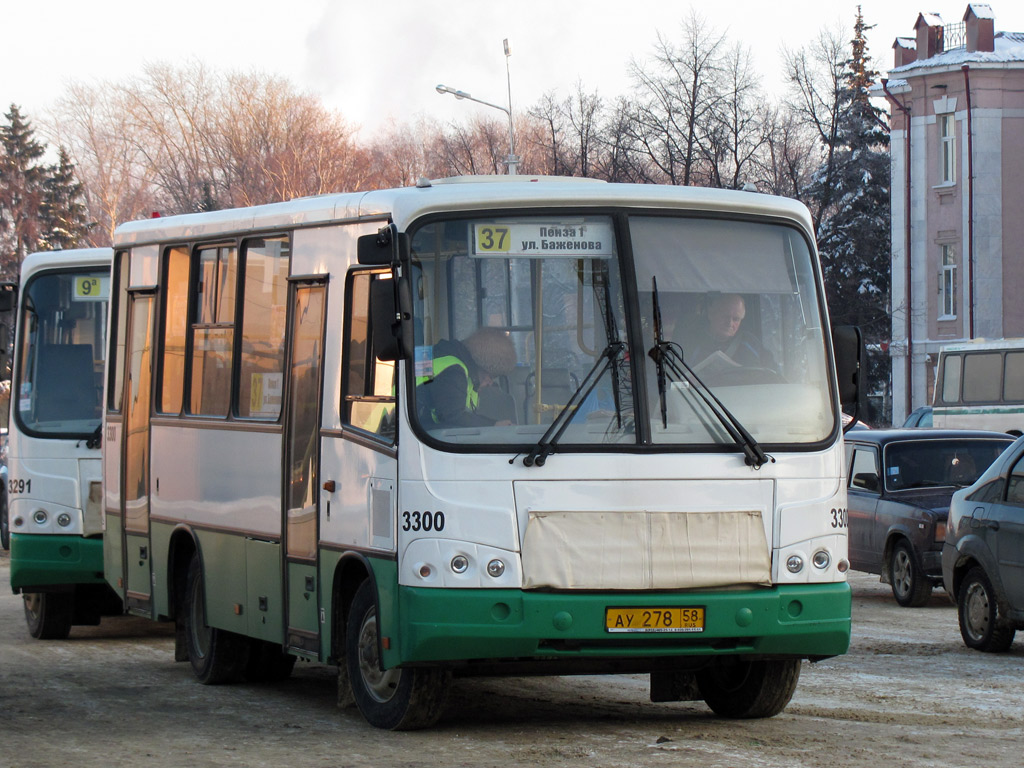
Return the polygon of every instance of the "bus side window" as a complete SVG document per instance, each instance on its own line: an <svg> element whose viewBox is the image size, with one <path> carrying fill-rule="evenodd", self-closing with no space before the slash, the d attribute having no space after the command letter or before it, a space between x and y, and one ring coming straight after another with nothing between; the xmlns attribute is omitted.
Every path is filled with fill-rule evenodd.
<svg viewBox="0 0 1024 768"><path fill-rule="evenodd" d="M349 274L346 290L345 344L342 383L343 423L392 441L395 435L395 362L380 360L374 352L371 323L370 292L371 282L389 273L358 271Z"/></svg>

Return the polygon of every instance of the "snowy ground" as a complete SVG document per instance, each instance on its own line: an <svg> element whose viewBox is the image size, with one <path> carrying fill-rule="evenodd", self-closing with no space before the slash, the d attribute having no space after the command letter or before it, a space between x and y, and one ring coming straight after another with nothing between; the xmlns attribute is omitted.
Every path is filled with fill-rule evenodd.
<svg viewBox="0 0 1024 768"><path fill-rule="evenodd" d="M646 676L459 680L447 714L433 731L386 733L368 727L355 710L337 710L332 669L301 663L291 679L282 684L210 687L196 684L187 665L173 663L173 643L168 627L137 619L106 620L99 628L75 628L67 641L33 641L26 632L20 598L0 589L0 766L278 766L582 766L902 766L1021 766L1024 756L1024 637L1005 655L988 655L966 649L959 638L955 609L940 590L924 609L900 609L877 577L854 573L854 636L850 654L813 665L805 664L797 692L786 712L770 720L733 722L714 719L702 703L650 704ZM8 584L8 559L0 554L0 585Z"/></svg>

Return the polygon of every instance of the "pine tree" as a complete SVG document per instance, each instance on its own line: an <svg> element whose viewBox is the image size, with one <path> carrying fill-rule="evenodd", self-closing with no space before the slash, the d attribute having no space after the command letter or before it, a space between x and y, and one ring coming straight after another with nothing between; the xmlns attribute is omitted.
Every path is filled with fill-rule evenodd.
<svg viewBox="0 0 1024 768"><path fill-rule="evenodd" d="M39 209L40 227L40 235L38 245L39 250L55 250L77 247L87 235L92 225L88 222L86 207L82 199L82 185L76 181L74 174L74 166L65 150L62 146L59 151L58 163L49 168L43 183L43 198Z"/></svg>
<svg viewBox="0 0 1024 768"><path fill-rule="evenodd" d="M865 33L869 30L858 7L850 58L845 64L841 110L830 177L818 174L813 194L822 205L818 235L827 298L833 323L859 325L869 346L887 340L890 334L889 296L891 263L888 132L881 110L870 103L868 89L879 73L871 69ZM868 392L885 391L889 385L889 357L872 355L868 372Z"/></svg>
<svg viewBox="0 0 1024 768"><path fill-rule="evenodd" d="M34 130L29 121L22 116L18 107L12 104L5 116L8 122L0 128L0 275L10 278L17 275L21 260L36 245L39 229L38 211L42 200L45 169L40 163L46 149L34 138Z"/></svg>

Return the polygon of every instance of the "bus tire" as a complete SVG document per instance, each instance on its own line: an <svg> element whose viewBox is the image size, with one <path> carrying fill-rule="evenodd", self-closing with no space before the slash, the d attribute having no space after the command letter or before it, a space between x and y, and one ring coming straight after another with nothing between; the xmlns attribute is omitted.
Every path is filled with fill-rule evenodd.
<svg viewBox="0 0 1024 768"><path fill-rule="evenodd" d="M912 548L904 541L900 541L895 544L890 555L888 566L892 592L894 597L899 605L905 607L922 607L928 603L933 589L931 584L918 565Z"/></svg>
<svg viewBox="0 0 1024 768"><path fill-rule="evenodd" d="M70 634L74 612L74 592L63 592L61 593L27 593L23 594L25 617L30 635L36 639L66 639Z"/></svg>
<svg viewBox="0 0 1024 768"><path fill-rule="evenodd" d="M381 671L375 591L372 581L366 579L356 592L349 610L346 626L346 664L353 697L358 708L367 721L375 727L391 730L411 730L428 727L436 723L442 713L447 700L451 676L448 670L436 668L395 668Z"/></svg>
<svg viewBox="0 0 1024 768"><path fill-rule="evenodd" d="M253 682L277 682L287 679L292 672L297 659L294 655L284 652L280 645L252 638L249 642L249 652L244 674L247 680Z"/></svg>
<svg viewBox="0 0 1024 768"><path fill-rule="evenodd" d="M984 652L999 653L1007 651L1012 645L1015 635L1015 628L1007 622L999 607L998 598L990 579L981 567L974 566L967 574L960 586L957 597L958 620L962 638L967 647Z"/></svg>
<svg viewBox="0 0 1024 768"><path fill-rule="evenodd" d="M201 683L211 685L234 682L241 680L248 658L248 646L245 638L225 630L209 627L205 620L205 601L202 568L200 557L196 552L189 566L186 582L184 621L185 625L185 636L189 660L195 675Z"/></svg>
<svg viewBox="0 0 1024 768"><path fill-rule="evenodd" d="M746 661L729 657L722 657L697 673L698 688L706 704L719 716L734 719L747 719L771 717L783 711L794 694L800 674L801 663L800 659L777 659Z"/></svg>
<svg viewBox="0 0 1024 768"><path fill-rule="evenodd" d="M0 547L4 550L9 550L10 542L9 523L7 497L6 488L0 483Z"/></svg>

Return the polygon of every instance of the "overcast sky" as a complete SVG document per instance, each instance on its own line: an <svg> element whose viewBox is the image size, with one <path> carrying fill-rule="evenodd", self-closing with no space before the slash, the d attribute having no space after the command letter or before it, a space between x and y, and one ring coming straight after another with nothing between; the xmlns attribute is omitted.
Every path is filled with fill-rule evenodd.
<svg viewBox="0 0 1024 768"><path fill-rule="evenodd" d="M183 63L193 58L219 69L258 70L287 77L300 89L314 92L368 136L393 118L404 123L422 116L445 122L469 118L474 110L495 111L434 92L440 82L491 102L507 104L506 65L501 40L509 38L513 110L529 108L551 89L566 96L578 80L609 100L631 90L627 72L630 59L642 60L651 54L658 32L675 38L691 3L677 0L383 0L361 3L350 0L176 0L167 3L132 0L14 0L4 3L0 66L0 106L5 113L12 102L35 120L60 96L69 81L126 80L146 62ZM692 3L714 28L750 48L770 94L782 95L781 48L797 49L825 27L840 24L851 30L858 1L818 0L722 0ZM892 65L892 42L897 35L910 36L919 11L939 12L947 24L961 21L967 1L859 0L867 23L877 25L869 34L869 52L882 72ZM994 0L996 30L1024 31L1024 1Z"/></svg>

